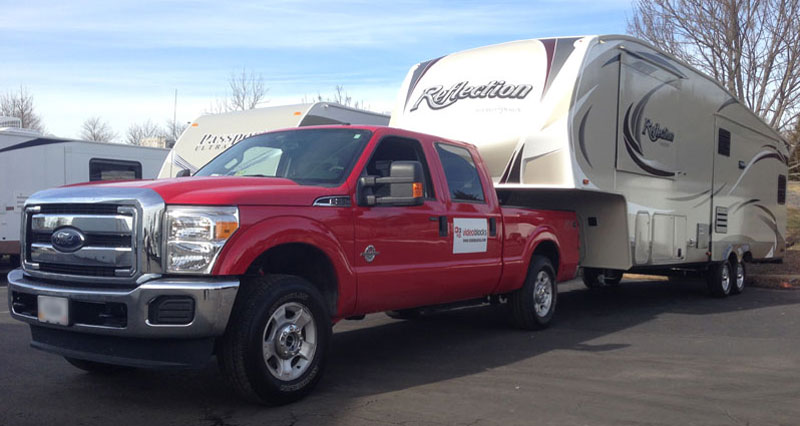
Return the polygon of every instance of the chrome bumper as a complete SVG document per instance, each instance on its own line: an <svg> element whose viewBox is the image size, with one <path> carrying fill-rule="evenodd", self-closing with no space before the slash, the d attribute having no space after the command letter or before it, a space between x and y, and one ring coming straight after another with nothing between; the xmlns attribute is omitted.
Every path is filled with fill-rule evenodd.
<svg viewBox="0 0 800 426"><path fill-rule="evenodd" d="M10 314L15 319L35 325L68 331L116 336L147 338L199 338L220 336L224 333L239 286L239 281L235 279L164 278L151 280L132 289L103 289L67 287L42 282L30 277L26 277L21 269L15 269L8 274L8 301ZM76 302L103 303L120 303L126 305L127 317L126 327L118 327L84 324L72 321L69 326L50 325L39 322L38 317L14 311L13 297L14 293L23 293L36 296L41 295L64 297ZM160 296L188 296L194 299L195 307L193 320L189 324L176 325L154 324L148 323L149 304Z"/></svg>

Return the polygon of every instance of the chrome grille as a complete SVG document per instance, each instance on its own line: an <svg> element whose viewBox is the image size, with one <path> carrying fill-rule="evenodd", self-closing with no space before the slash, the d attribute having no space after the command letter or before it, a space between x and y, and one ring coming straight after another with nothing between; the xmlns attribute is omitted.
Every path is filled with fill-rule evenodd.
<svg viewBox="0 0 800 426"><path fill-rule="evenodd" d="M135 233L136 217L136 209L130 206L102 204L93 205L46 204L27 209L26 261L33 269L46 273L99 277L132 277L136 271ZM72 252L65 252L55 247L52 241L53 233L65 228L79 230L83 237L82 247Z"/></svg>
<svg viewBox="0 0 800 426"><path fill-rule="evenodd" d="M163 242L161 223L166 204L155 190L144 187L99 186L87 185L44 190L36 193L26 201L23 215L21 242L24 252L22 265L26 275L51 283L62 283L66 285L79 285L90 284L94 286L127 287L135 286L146 278L160 276L163 270L162 263ZM53 233L63 231L74 237L77 230L82 243L72 245Z"/></svg>

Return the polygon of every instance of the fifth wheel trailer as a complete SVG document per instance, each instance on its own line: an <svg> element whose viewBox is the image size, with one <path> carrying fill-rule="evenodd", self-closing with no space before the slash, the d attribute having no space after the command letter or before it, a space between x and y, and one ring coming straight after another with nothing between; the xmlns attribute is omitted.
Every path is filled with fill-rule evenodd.
<svg viewBox="0 0 800 426"><path fill-rule="evenodd" d="M153 179L169 150L164 149L56 138L25 129L6 127L0 129L0 255L10 255L14 263L20 253L19 243L21 210L26 199L35 192L52 187L91 181L140 179Z"/></svg>
<svg viewBox="0 0 800 426"><path fill-rule="evenodd" d="M522 40L458 52L415 65L409 71L398 96L390 125L476 144L487 163L502 201L509 205L576 211L582 227L581 258L585 281L589 287L618 283L624 270L668 274L681 270L704 270L722 285L711 290L721 295L741 291L744 281L744 262L780 261L785 251L786 219L785 199L788 149L781 136L714 80L681 61L640 40L625 36L610 35Z"/></svg>
<svg viewBox="0 0 800 426"><path fill-rule="evenodd" d="M216 114L201 115L181 135L167 157L158 175L159 178L174 177L183 170L187 170L192 174L230 146L250 136L277 129L318 125L345 124L387 125L390 117L383 114L353 108L330 102L312 103L278 106Z"/></svg>

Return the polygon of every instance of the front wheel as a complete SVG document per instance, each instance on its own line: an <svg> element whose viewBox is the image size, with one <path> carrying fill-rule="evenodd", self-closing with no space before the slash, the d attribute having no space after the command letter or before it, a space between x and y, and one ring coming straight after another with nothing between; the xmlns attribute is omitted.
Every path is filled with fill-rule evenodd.
<svg viewBox="0 0 800 426"><path fill-rule="evenodd" d="M324 368L331 332L331 321L322 296L316 288L303 278L286 275L273 275L252 280L243 288L218 351L219 364L226 378L235 390L248 400L269 405L279 405L299 400L311 392L321 378Z"/></svg>
<svg viewBox="0 0 800 426"><path fill-rule="evenodd" d="M509 304L513 323L520 328L533 330L546 328L551 321L555 311L557 299L557 288L554 270L549 260L541 256L534 256L524 285L509 296Z"/></svg>

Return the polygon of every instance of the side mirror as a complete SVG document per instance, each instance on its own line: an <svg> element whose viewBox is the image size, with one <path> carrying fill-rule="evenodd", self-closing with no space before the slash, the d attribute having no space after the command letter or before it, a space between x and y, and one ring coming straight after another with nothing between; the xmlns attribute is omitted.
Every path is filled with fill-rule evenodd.
<svg viewBox="0 0 800 426"><path fill-rule="evenodd" d="M176 175L176 177L186 177L191 176L191 171L188 169L181 169Z"/></svg>
<svg viewBox="0 0 800 426"><path fill-rule="evenodd" d="M373 206L414 206L424 204L424 190L423 186L424 176L422 165L419 161L394 161L391 165L389 177L366 176L360 178L359 185L361 189L389 185L389 196L380 196L372 194L363 194L360 198L360 205Z"/></svg>

